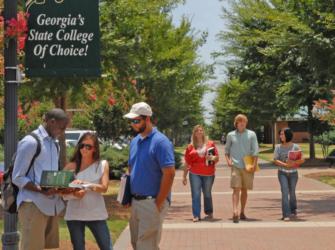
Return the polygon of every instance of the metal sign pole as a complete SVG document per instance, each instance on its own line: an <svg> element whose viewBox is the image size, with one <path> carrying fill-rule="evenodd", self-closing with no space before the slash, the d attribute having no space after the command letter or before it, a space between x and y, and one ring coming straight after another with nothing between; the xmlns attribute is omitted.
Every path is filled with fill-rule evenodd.
<svg viewBox="0 0 335 250"><path fill-rule="evenodd" d="M18 72L17 65L17 43L16 39L11 39L5 46L4 53L5 75L5 102L4 106L5 112L5 133L4 137L5 151L5 169L9 166L12 156L16 150L17 144L17 116L18 98L17 94L19 81L17 77ZM2 236L2 244L4 250L18 250L19 235L17 228L17 214L11 214L7 212L4 212L4 233ZM16 18L17 14L17 0L4 0L4 13L5 21L9 20L12 18Z"/></svg>

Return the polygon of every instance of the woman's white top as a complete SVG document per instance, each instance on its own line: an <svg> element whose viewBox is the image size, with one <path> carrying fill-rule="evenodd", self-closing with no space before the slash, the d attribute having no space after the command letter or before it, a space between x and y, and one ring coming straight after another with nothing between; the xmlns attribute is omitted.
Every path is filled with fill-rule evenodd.
<svg viewBox="0 0 335 250"><path fill-rule="evenodd" d="M73 196L69 199L67 204L66 211L64 219L67 220L93 221L96 220L104 220L108 218L108 215L105 204L104 199L101 193L95 192L90 190L86 190L86 193L83 198L80 199ZM105 160L94 163L88 167L84 170L79 172L76 176L76 179L96 184L100 184L101 179L103 175L106 164Z"/></svg>
<svg viewBox="0 0 335 250"><path fill-rule="evenodd" d="M207 149L206 151L206 145L205 144L195 150L197 151L197 152L200 157L204 157L206 153Z"/></svg>

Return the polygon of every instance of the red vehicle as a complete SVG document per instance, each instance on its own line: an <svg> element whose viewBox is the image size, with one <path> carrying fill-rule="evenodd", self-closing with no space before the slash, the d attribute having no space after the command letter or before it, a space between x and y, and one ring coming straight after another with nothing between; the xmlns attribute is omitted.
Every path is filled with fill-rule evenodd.
<svg viewBox="0 0 335 250"><path fill-rule="evenodd" d="M0 183L1 185L3 181L4 169L4 163L0 163Z"/></svg>
<svg viewBox="0 0 335 250"><path fill-rule="evenodd" d="M2 171L0 171L0 184L2 184L3 180L3 178L4 172Z"/></svg>

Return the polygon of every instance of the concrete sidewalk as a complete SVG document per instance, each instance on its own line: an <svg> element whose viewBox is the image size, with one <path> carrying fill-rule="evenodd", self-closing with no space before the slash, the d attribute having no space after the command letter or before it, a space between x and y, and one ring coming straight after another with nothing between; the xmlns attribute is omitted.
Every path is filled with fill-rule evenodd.
<svg viewBox="0 0 335 250"><path fill-rule="evenodd" d="M216 178L213 189L214 219L210 221L192 222L190 186L182 186L182 172L178 170L173 187L172 204L163 226L164 227L161 244L161 250L198 249L218 249L222 250L247 249L257 250L262 249L282 249L288 250L292 249L320 250L335 249L335 243L333 239L335 231L335 188L303 176L308 173L324 171L335 171L328 169L300 169L297 189L298 209L298 219L290 222L281 222L281 196L276 167L267 167L255 175L254 190L250 192L246 212L250 220L236 224L232 223L231 219L232 213L231 190L229 186L230 180L230 170L223 163L223 155L221 155L221 160L216 173ZM130 237L128 227L123 233L115 245L116 250L132 249L130 245ZM223 153L223 148L219 145L219 152Z"/></svg>

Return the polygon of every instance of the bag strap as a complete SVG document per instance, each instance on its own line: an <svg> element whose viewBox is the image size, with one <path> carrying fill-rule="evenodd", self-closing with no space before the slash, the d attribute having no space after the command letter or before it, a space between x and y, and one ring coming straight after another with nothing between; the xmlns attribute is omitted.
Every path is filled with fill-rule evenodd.
<svg viewBox="0 0 335 250"><path fill-rule="evenodd" d="M55 140L54 143L56 147L58 155L58 170L60 170L60 167L61 163L59 155L60 153L60 146L59 145Z"/></svg>
<svg viewBox="0 0 335 250"><path fill-rule="evenodd" d="M41 143L39 138L36 134L32 132L31 134L30 132L30 136L31 136L36 140L37 144L36 152L35 153L31 161L28 169L26 173L26 177L27 176L33 165L36 159L40 153L41 151Z"/></svg>

